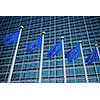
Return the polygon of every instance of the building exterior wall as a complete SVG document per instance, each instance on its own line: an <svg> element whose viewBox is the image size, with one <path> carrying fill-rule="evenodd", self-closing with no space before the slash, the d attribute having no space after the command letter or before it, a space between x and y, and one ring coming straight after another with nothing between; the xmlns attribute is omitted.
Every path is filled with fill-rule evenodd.
<svg viewBox="0 0 100 100"><path fill-rule="evenodd" d="M62 60L62 55L60 54L50 59L49 60L47 54L49 49L55 44L60 41L61 41L61 36L64 36L64 42L65 52L69 51L72 48L81 40L82 42L83 51L85 59L86 59L89 54L91 54L92 51L95 46L96 42L98 44L98 48L100 52L100 17L90 16L1 16L0 19L0 82L7 82L8 76L10 69L16 45L12 45L6 46L2 45L1 40L2 42L2 36L6 34L14 32L19 31L19 26L22 25L24 26L21 37L19 45L16 59L12 77L11 82L23 82L38 83L39 75L40 55L40 50L34 51L30 54L26 49L26 44L35 40L39 37L42 32L46 32L45 36L44 37L44 47L43 60L42 81L44 83L63 83L64 81L63 65ZM82 59L80 56L79 58L75 59L72 63L68 63L67 59L65 60L66 66L66 74L67 82L70 83L78 83L82 82L82 83L86 82L83 66ZM87 73L88 73L89 82L100 82L100 60L91 64L86 64Z"/></svg>

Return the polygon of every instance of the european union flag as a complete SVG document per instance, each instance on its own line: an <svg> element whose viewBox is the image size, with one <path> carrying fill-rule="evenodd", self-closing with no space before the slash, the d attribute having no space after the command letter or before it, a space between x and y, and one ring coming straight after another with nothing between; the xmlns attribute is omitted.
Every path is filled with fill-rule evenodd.
<svg viewBox="0 0 100 100"><path fill-rule="evenodd" d="M32 53L32 51L41 49L42 43L42 36L39 36L38 39L32 42L27 44L26 47L29 52Z"/></svg>
<svg viewBox="0 0 100 100"><path fill-rule="evenodd" d="M79 43L78 45L75 45L77 46L73 48L65 54L66 59L67 57L68 62L73 62L71 61L81 56L81 52L80 45Z"/></svg>
<svg viewBox="0 0 100 100"><path fill-rule="evenodd" d="M62 52L62 42L60 42L58 43L51 48L48 52L48 57L50 58L56 55L57 55L57 54Z"/></svg>
<svg viewBox="0 0 100 100"><path fill-rule="evenodd" d="M19 34L19 32L15 32L13 33L7 34L3 36L2 44L5 45L11 45L15 43L17 43L18 38Z"/></svg>
<svg viewBox="0 0 100 100"><path fill-rule="evenodd" d="M88 64L92 64L91 63L99 60L99 56L96 48L94 48L93 52L87 57L86 61Z"/></svg>

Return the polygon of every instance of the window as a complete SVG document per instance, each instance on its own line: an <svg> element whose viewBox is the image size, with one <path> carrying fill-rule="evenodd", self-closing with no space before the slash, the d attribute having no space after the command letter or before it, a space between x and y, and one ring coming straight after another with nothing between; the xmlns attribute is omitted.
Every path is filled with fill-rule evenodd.
<svg viewBox="0 0 100 100"><path fill-rule="evenodd" d="M42 83L50 83L48 79L42 79Z"/></svg>
<svg viewBox="0 0 100 100"><path fill-rule="evenodd" d="M23 72L21 72L20 75L21 78L25 78L25 73Z"/></svg>
<svg viewBox="0 0 100 100"><path fill-rule="evenodd" d="M56 63L57 66L61 66L62 64L62 60L60 59L61 60L57 60Z"/></svg>
<svg viewBox="0 0 100 100"><path fill-rule="evenodd" d="M29 78L30 74L30 72L25 72L25 78Z"/></svg>
<svg viewBox="0 0 100 100"><path fill-rule="evenodd" d="M48 62L44 61L46 62L43 62L43 67L48 67Z"/></svg>
<svg viewBox="0 0 100 100"><path fill-rule="evenodd" d="M75 83L75 79L70 79L66 81L68 82L66 83Z"/></svg>
<svg viewBox="0 0 100 100"><path fill-rule="evenodd" d="M78 75L83 75L84 73L84 72L83 68L79 68L75 69L75 74Z"/></svg>
<svg viewBox="0 0 100 100"><path fill-rule="evenodd" d="M13 73L12 78L13 79L19 79L20 75L20 73Z"/></svg>
<svg viewBox="0 0 100 100"><path fill-rule="evenodd" d="M74 69L66 69L66 72L67 76L74 76Z"/></svg>
<svg viewBox="0 0 100 100"><path fill-rule="evenodd" d="M54 70L50 70L50 77L54 77L55 71Z"/></svg>
<svg viewBox="0 0 100 100"><path fill-rule="evenodd" d="M89 82L98 82L97 78L95 77L97 76L91 76L93 77L89 77Z"/></svg>
<svg viewBox="0 0 100 100"><path fill-rule="evenodd" d="M39 76L39 75L38 71L34 71L36 72L33 72L33 78L38 78Z"/></svg>
<svg viewBox="0 0 100 100"><path fill-rule="evenodd" d="M57 70L56 71L56 75L59 76L63 76L63 70L61 69Z"/></svg>
<svg viewBox="0 0 100 100"><path fill-rule="evenodd" d="M30 72L30 78L35 78L37 76L33 74L35 73L34 72Z"/></svg>
<svg viewBox="0 0 100 100"><path fill-rule="evenodd" d="M42 75L44 77L48 77L48 70L43 70Z"/></svg>
<svg viewBox="0 0 100 100"><path fill-rule="evenodd" d="M97 72L100 73L100 67L95 67L97 68Z"/></svg>
<svg viewBox="0 0 100 100"><path fill-rule="evenodd" d="M76 83L80 83L84 82L85 83L86 82L85 78L81 77L80 78L76 78Z"/></svg>
<svg viewBox="0 0 100 100"><path fill-rule="evenodd" d="M0 80L1 82L4 81L5 77L5 74L0 74Z"/></svg>
<svg viewBox="0 0 100 100"><path fill-rule="evenodd" d="M52 59L50 62L50 66L53 67L54 67L54 61Z"/></svg>
<svg viewBox="0 0 100 100"><path fill-rule="evenodd" d="M57 78L56 81L56 83L64 83L64 79L62 78Z"/></svg>
<svg viewBox="0 0 100 100"><path fill-rule="evenodd" d="M87 69L87 73L90 74L95 74L95 68L94 67L90 67L88 68Z"/></svg>

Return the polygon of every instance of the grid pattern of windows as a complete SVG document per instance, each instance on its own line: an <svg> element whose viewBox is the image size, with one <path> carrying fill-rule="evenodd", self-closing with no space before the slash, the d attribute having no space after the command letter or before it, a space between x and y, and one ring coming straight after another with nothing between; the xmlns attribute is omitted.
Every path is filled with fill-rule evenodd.
<svg viewBox="0 0 100 100"><path fill-rule="evenodd" d="M24 31L23 29L19 45L16 59L15 63L12 77L11 82L22 82L37 83L39 78L39 74L40 56L40 50L34 51L30 54L26 49L26 44L33 41L37 39L40 34L44 31L46 33L44 37L44 47L43 60L42 81L44 83L63 83L64 81L63 65L62 60L62 55L60 54L54 57L55 58L48 59L47 53L51 46L55 44L61 40L61 36L64 36L64 40L65 52L66 52L75 46L81 40L82 40L82 44L84 56L86 58L92 51L96 42L99 45L98 48L100 52L100 17L90 16L39 16L1 16L0 19L0 82L7 82L8 77L13 57L15 48L16 46L15 44L7 46L2 45L1 40L2 42L2 36L8 33L19 31L19 26L22 25L24 26ZM83 66L82 59L80 56L79 58L74 60L72 63L68 63L67 58L66 61L66 74L67 82L69 83L73 83L86 82ZM88 74L89 82L100 82L100 60L91 64L90 65L86 64L87 74Z"/></svg>

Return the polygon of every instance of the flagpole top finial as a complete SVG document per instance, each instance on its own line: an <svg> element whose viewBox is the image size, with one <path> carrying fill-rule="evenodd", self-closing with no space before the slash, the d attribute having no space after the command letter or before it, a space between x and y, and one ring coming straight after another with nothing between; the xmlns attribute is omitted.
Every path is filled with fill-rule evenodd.
<svg viewBox="0 0 100 100"><path fill-rule="evenodd" d="M95 47L98 47L98 44L95 44Z"/></svg>
<svg viewBox="0 0 100 100"><path fill-rule="evenodd" d="M79 42L80 43L82 43L81 39Z"/></svg>
<svg viewBox="0 0 100 100"><path fill-rule="evenodd" d="M64 36L62 36L61 39L64 39Z"/></svg>
<svg viewBox="0 0 100 100"><path fill-rule="evenodd" d="M20 29L23 29L25 27L21 26L20 25Z"/></svg>
<svg viewBox="0 0 100 100"><path fill-rule="evenodd" d="M45 34L45 32L42 32L42 34Z"/></svg>

